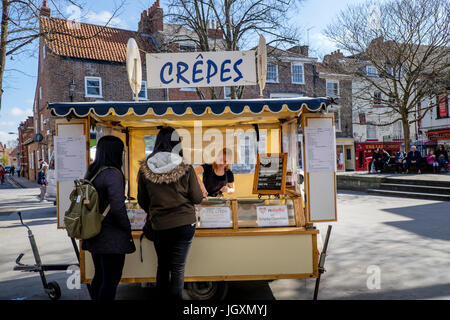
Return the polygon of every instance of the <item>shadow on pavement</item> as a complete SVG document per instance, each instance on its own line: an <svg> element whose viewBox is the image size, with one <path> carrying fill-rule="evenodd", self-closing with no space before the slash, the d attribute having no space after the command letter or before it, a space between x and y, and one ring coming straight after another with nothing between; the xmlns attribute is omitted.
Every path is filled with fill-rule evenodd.
<svg viewBox="0 0 450 320"><path fill-rule="evenodd" d="M52 218L56 218L56 208L46 207L41 207L37 208L24 210L20 210L20 208L16 208L14 210L7 212L2 212L0 215L0 222L11 221L16 221L20 226L20 220L17 211L21 211L22 215L22 219L28 224L33 225L31 221L34 219Z"/></svg>
<svg viewBox="0 0 450 320"><path fill-rule="evenodd" d="M376 290L372 293L365 293L342 297L343 300L406 300L417 299L421 300L426 299L436 299L442 297L446 297L450 296L450 282L445 284L434 285L423 287L416 287L407 289L399 290L384 291L380 290Z"/></svg>
<svg viewBox="0 0 450 320"><path fill-rule="evenodd" d="M407 221L399 221L385 222L385 224L422 236L435 239L450 241L450 211L449 202L439 202L423 205L387 209L381 210L383 211L403 216L413 220Z"/></svg>

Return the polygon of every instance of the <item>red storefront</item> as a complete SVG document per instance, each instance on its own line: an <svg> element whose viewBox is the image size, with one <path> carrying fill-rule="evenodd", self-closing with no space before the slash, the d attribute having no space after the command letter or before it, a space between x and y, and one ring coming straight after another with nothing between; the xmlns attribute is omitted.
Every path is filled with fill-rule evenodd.
<svg viewBox="0 0 450 320"><path fill-rule="evenodd" d="M403 142L401 141L399 142L373 142L355 143L355 160L356 162L355 166L357 171L368 171L368 164L371 160L373 151L376 148L383 148L393 157L399 149Z"/></svg>
<svg viewBox="0 0 450 320"><path fill-rule="evenodd" d="M450 129L443 129L445 130L429 131L426 134L429 141L439 141L442 143L440 144L446 143L450 143Z"/></svg>

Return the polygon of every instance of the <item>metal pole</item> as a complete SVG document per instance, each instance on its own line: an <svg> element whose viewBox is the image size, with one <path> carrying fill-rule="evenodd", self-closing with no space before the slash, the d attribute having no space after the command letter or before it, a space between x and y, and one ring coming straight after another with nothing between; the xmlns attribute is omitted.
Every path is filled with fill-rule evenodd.
<svg viewBox="0 0 450 320"><path fill-rule="evenodd" d="M323 249L320 255L319 263L318 268L319 273L318 277L316 281L314 295L313 300L317 300L318 296L319 289L320 283L321 275L326 271L324 267L326 256L327 249L331 231L332 227L330 224L328 227L324 245Z"/></svg>

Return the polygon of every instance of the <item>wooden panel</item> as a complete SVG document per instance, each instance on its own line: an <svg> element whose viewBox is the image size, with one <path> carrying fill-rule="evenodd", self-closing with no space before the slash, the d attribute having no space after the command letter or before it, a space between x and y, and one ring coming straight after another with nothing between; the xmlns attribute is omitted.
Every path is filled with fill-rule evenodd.
<svg viewBox="0 0 450 320"><path fill-rule="evenodd" d="M314 256L316 244L315 234L302 233L304 234L266 235L247 237L195 237L187 260L185 276L186 281L223 281L269 279L298 278L312 278L317 276L314 271L316 262ZM123 272L122 282L153 282L156 275L157 259L153 243L144 238L142 242L143 263L140 259L139 246L139 239L135 239L135 244L137 249L135 253L127 255ZM93 277L94 269L91 256L87 251L82 253L81 279L83 283L89 282Z"/></svg>

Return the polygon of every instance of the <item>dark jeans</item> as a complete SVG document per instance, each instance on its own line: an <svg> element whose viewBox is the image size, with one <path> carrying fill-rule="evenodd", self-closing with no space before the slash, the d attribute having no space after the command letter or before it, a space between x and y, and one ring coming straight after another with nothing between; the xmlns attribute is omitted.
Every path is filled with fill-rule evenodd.
<svg viewBox="0 0 450 320"><path fill-rule="evenodd" d="M394 163L396 164L396 171L399 172L403 172L404 168L404 163L402 162L398 162Z"/></svg>
<svg viewBox="0 0 450 320"><path fill-rule="evenodd" d="M407 161L407 169L410 170L411 170L412 167L415 167L418 172L420 169L420 160L416 160L418 161L415 163L411 163L411 161Z"/></svg>
<svg viewBox="0 0 450 320"><path fill-rule="evenodd" d="M160 298L168 298L176 300L180 300L182 299L181 295L184 284L184 277L185 265L189 249L191 245L196 229L195 225L185 225L180 227L164 230L155 230L154 244L158 259L157 276L157 282L156 286Z"/></svg>
<svg viewBox="0 0 450 320"><path fill-rule="evenodd" d="M115 300L116 290L121 278L125 260L125 254L92 254L93 261L95 269L95 273L91 285L92 299L102 301Z"/></svg>

